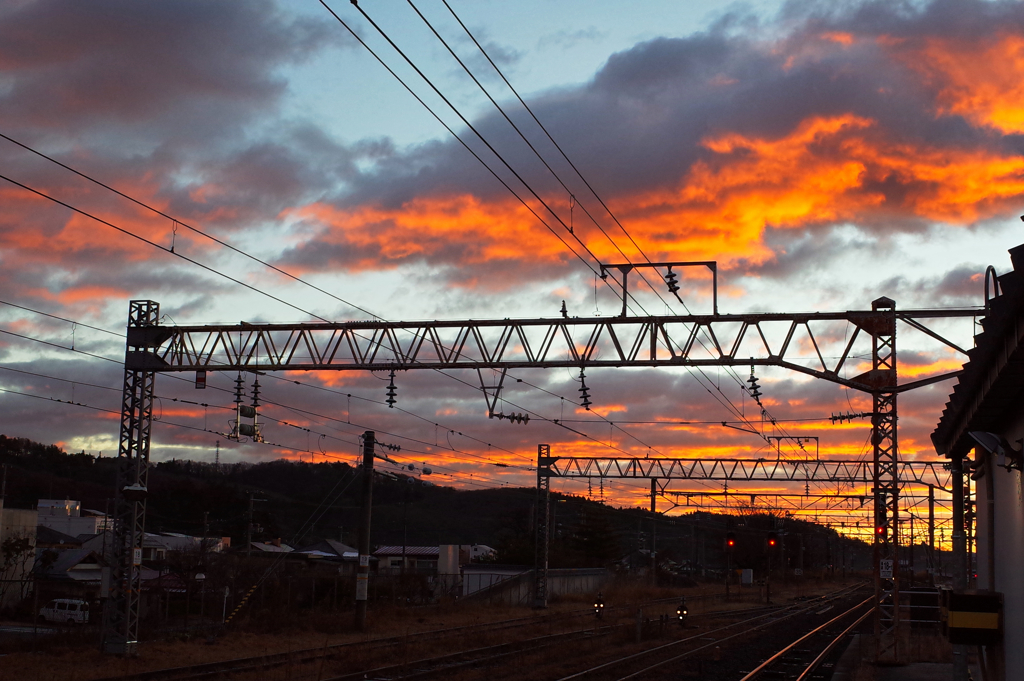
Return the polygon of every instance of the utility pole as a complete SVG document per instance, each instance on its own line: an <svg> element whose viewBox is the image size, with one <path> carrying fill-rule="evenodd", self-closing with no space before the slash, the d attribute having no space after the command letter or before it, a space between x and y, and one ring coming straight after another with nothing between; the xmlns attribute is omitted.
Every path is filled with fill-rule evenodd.
<svg viewBox="0 0 1024 681"><path fill-rule="evenodd" d="M355 626L358 631L365 631L366 624L369 570L371 518L375 435L375 431L365 431L363 435L362 490L362 521L359 533L359 561L356 577L356 595Z"/></svg>
<svg viewBox="0 0 1024 681"><path fill-rule="evenodd" d="M549 561L550 529L549 515L550 511L550 483L551 467L557 458L551 456L551 449L549 444L538 444L537 480L537 500L535 516L535 583L533 608L547 608L547 581Z"/></svg>
<svg viewBox="0 0 1024 681"><path fill-rule="evenodd" d="M929 541L928 562L934 574L935 568L935 510L934 506L935 504L934 485L929 485L928 502L928 533Z"/></svg>
<svg viewBox="0 0 1024 681"><path fill-rule="evenodd" d="M246 546L246 556L251 558L252 534L254 527L254 502L263 502L267 500L254 498L254 491L249 491L248 495L249 495L247 515Z"/></svg>
<svg viewBox="0 0 1024 681"><path fill-rule="evenodd" d="M657 571L656 548L656 525L657 519L656 508L657 486L657 478L651 478L651 503L652 523L651 546L651 580L652 586L657 586Z"/></svg>

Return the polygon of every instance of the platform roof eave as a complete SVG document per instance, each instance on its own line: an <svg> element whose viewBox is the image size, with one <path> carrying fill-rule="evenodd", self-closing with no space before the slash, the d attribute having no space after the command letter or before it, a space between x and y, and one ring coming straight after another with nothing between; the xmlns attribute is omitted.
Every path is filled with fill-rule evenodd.
<svg viewBox="0 0 1024 681"><path fill-rule="evenodd" d="M968 359L931 436L936 452L948 458L959 458L967 455L974 446L969 431L1001 432L1009 411L1019 406L1024 387L1024 244L1010 250L1012 270L998 277L1001 294L991 299L989 312L981 321L982 331L975 336L975 347L968 351Z"/></svg>

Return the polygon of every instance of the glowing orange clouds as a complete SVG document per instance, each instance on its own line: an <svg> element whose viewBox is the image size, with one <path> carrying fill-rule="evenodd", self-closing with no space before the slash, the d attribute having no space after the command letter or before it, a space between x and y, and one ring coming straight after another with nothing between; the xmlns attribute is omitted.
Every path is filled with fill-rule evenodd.
<svg viewBox="0 0 1024 681"><path fill-rule="evenodd" d="M705 140L705 146L717 156L696 164L677 193L648 196L632 210L650 214L650 223L668 232L671 221L702 225L701 232L728 236L737 245L747 242L740 252L759 252L759 237L764 226L798 227L810 224L857 219L866 214L881 212L892 200L876 187L891 181L905 188L900 206L892 205L890 211L961 224L989 215L1004 200L1024 194L1024 158L1013 156L1001 157L982 150L938 149L888 140L873 121L852 115L807 118L790 135L777 139L765 139L727 133Z"/></svg>
<svg viewBox="0 0 1024 681"><path fill-rule="evenodd" d="M357 250L364 249L371 254L348 265L355 270L375 268L388 261L397 261L416 256L428 258L452 249L462 264L477 264L500 260L520 260L526 253L543 260L555 260L565 253L564 247L543 228L524 206L508 200L486 203L470 195L416 198L395 209L369 205L350 210L342 210L323 204L314 204L291 212L292 216L316 221L331 227L335 236L343 238L347 245ZM335 240L329 235L326 240L330 243Z"/></svg>
<svg viewBox="0 0 1024 681"><path fill-rule="evenodd" d="M997 214L1024 193L1024 158L979 148L937 147L906 139L895 139L875 120L851 114L806 117L787 134L772 138L725 132L708 136L702 143L706 153L675 186L614 198L614 208L646 251L666 255L684 253L695 259L766 261L772 255L762 238L766 227L797 228L821 224L910 218L965 224ZM371 204L345 210L317 203L291 212L294 216L314 220L331 228L322 238L328 244L345 242L349 268L364 269L408 258L439 259L470 265L529 257L540 261L564 258L568 251L523 207L505 199L489 203L470 195L421 197L393 209ZM585 238L598 257L612 256L611 248L591 234Z"/></svg>
<svg viewBox="0 0 1024 681"><path fill-rule="evenodd" d="M1005 133L1024 133L1024 37L1016 35L1001 35L994 39L987 37L978 41L963 41L935 38L926 39L923 49L904 51L898 40L893 46L897 54L907 65L923 74L931 85L938 88L938 113L960 115L976 125L991 127Z"/></svg>

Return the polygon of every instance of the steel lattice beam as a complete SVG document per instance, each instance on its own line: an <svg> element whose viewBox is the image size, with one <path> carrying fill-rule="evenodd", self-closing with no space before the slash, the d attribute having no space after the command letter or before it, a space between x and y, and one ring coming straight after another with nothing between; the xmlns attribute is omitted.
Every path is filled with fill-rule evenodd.
<svg viewBox="0 0 1024 681"><path fill-rule="evenodd" d="M861 332L876 326L885 315L877 311L852 311L832 313L711 315L640 317L400 322L353 321L336 323L175 326L134 331L156 350L132 354L127 360L129 368L148 371L241 370L324 370L345 371L433 369L747 366L778 366L863 391L904 390L951 378L960 372L952 372L899 386L879 383L888 377L874 370L847 379L842 375L850 365L850 353ZM844 351L832 360L821 353L830 336L826 327L831 322L848 322L854 327ZM923 328L920 319L979 315L981 309L967 308L957 310L900 312L898 318L915 322L915 328ZM958 346L931 332L951 348ZM813 357L800 356L810 346Z"/></svg>
<svg viewBox="0 0 1024 681"><path fill-rule="evenodd" d="M551 468L553 476L569 478L605 478L679 480L810 482L861 484L874 484L874 465L872 461L813 459L702 459L615 457L585 457L565 456L554 458ZM937 488L951 493L951 473L944 469L945 462L898 461L895 469L901 482L933 485Z"/></svg>

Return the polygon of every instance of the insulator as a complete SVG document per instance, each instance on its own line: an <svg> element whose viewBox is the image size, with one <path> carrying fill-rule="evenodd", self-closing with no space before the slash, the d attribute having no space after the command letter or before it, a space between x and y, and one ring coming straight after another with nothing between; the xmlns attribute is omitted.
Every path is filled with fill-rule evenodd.
<svg viewBox="0 0 1024 681"><path fill-rule="evenodd" d="M751 365L751 370L750 377L747 382L750 384L749 392L752 398L760 405L760 397L763 395L760 391L757 378L754 373L754 367Z"/></svg>
<svg viewBox="0 0 1024 681"><path fill-rule="evenodd" d="M585 372L581 369L580 375L581 387L577 390L580 392L581 404L585 409L589 411L591 406L590 397L585 381Z"/></svg>
<svg viewBox="0 0 1024 681"><path fill-rule="evenodd" d="M235 404L241 404L243 395L243 390L244 382L240 372L235 379Z"/></svg>
<svg viewBox="0 0 1024 681"><path fill-rule="evenodd" d="M667 282L669 292L674 294L678 292L680 288L677 282L677 274L669 267L665 278L666 284Z"/></svg>
<svg viewBox="0 0 1024 681"><path fill-rule="evenodd" d="M252 406L254 410L260 406L259 400L260 388L259 382L257 377L254 381L252 395Z"/></svg>
<svg viewBox="0 0 1024 681"><path fill-rule="evenodd" d="M390 375L390 381L386 393L387 397L386 402L390 408L394 408L394 404L397 402L396 398L397 390L394 381L395 374L394 370L391 370Z"/></svg>

